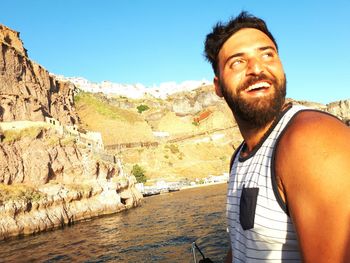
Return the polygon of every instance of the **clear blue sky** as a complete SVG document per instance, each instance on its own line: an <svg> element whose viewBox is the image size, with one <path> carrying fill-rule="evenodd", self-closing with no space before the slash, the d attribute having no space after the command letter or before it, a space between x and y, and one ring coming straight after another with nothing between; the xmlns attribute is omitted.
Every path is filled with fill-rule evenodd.
<svg viewBox="0 0 350 263"><path fill-rule="evenodd" d="M331 1L313 0L276 1L220 0L112 0L105 1L83 0L31 0L12 0L1 2L0 22L19 32L30 58L40 64L50 72L67 76L81 76L93 82L107 80L119 83L141 83L147 86L170 81L181 82L187 80L212 80L213 74L210 66L203 57L203 42L206 35L217 21L226 21L229 17L237 15L243 9L264 19L277 40L288 81L287 96L296 99L327 103L338 100L350 98L350 29L350 1L346 0Z"/></svg>

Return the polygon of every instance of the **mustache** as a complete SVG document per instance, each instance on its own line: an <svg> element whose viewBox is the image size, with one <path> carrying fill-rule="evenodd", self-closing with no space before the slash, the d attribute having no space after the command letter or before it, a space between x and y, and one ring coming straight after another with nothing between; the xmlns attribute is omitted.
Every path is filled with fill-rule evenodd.
<svg viewBox="0 0 350 263"><path fill-rule="evenodd" d="M256 76L249 77L243 84L238 87L238 92L240 92L246 89L253 84L260 81L267 81L274 84L276 83L275 79L272 78L267 76L266 74L262 73Z"/></svg>

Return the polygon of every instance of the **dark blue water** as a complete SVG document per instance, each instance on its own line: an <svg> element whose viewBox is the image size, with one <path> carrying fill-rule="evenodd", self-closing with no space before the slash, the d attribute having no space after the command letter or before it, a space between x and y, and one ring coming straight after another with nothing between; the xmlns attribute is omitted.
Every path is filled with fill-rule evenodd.
<svg viewBox="0 0 350 263"><path fill-rule="evenodd" d="M216 185L190 189L146 198L144 203L141 207L116 214L94 219L89 221L81 222L69 227L22 238L17 238L0 242L0 262L193 262L191 251L191 243L196 240L203 253L215 262L222 262L228 248L228 238L226 232L225 205L226 201L226 184Z"/></svg>

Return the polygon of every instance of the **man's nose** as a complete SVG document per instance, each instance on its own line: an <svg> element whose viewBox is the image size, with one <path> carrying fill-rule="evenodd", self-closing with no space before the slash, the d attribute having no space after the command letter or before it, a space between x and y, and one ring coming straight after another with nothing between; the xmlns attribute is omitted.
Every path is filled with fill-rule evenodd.
<svg viewBox="0 0 350 263"><path fill-rule="evenodd" d="M250 58L248 62L246 75L259 75L263 70L263 65L261 61L259 59L255 58Z"/></svg>

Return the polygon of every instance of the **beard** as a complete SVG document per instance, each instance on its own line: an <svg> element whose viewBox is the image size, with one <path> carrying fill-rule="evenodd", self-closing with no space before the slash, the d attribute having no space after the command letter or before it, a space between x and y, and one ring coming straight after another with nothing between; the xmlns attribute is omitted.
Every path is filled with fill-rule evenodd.
<svg viewBox="0 0 350 263"><path fill-rule="evenodd" d="M281 111L285 101L286 91L286 75L279 84L276 78L267 77L265 74L260 74L259 76L253 77L249 79L244 83L238 87L237 92L235 96L229 93L227 87L221 86L222 93L235 118L238 118L248 123L253 128L261 128L263 127L275 119L275 118ZM240 93L251 85L259 81L263 81L264 80L269 80L274 88L275 88L273 93L264 98L247 100Z"/></svg>

